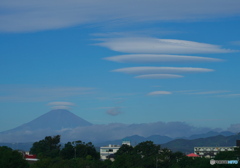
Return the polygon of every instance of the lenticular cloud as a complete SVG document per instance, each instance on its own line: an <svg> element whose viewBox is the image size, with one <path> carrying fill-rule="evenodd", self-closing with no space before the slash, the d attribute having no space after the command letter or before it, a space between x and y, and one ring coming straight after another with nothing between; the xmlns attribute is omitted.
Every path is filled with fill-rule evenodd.
<svg viewBox="0 0 240 168"><path fill-rule="evenodd" d="M176 78L182 78L183 76L182 75L168 74L148 74L146 75L140 75L135 77L135 78L144 79L161 79Z"/></svg>
<svg viewBox="0 0 240 168"><path fill-rule="evenodd" d="M196 63L203 62L217 62L222 61L221 59L205 57L191 56L174 55L158 54L132 54L128 55L121 55L117 56L109 57L104 58L105 60L122 63L169 63L191 63L198 62Z"/></svg>
<svg viewBox="0 0 240 168"><path fill-rule="evenodd" d="M204 43L202 43L191 41L172 39L168 39L146 38L113 38L111 39L103 39L104 42L97 44L97 45L101 46L106 47L114 51L129 53L158 54L179 54L206 53L224 53L235 52L232 50L221 48L221 46Z"/></svg>
<svg viewBox="0 0 240 168"><path fill-rule="evenodd" d="M193 73L206 72L210 72L215 70L205 68L201 68L185 67L130 67L128 68L124 68L113 70L113 72L120 72L130 74L171 74L188 73Z"/></svg>

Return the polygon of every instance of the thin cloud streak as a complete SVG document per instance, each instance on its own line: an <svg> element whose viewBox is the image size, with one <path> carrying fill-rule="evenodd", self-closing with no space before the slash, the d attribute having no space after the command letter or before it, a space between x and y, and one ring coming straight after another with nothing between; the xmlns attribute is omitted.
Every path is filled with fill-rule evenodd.
<svg viewBox="0 0 240 168"><path fill-rule="evenodd" d="M219 90L221 91L211 91L201 92L191 93L187 93L190 94L203 95L212 94L216 94L229 92L231 91Z"/></svg>
<svg viewBox="0 0 240 168"><path fill-rule="evenodd" d="M51 102L46 105L50 106L75 106L75 104L70 102Z"/></svg>
<svg viewBox="0 0 240 168"><path fill-rule="evenodd" d="M54 106L50 108L53 109L61 109L70 110L72 108L68 106Z"/></svg>
<svg viewBox="0 0 240 168"><path fill-rule="evenodd" d="M75 96L82 95L92 94L94 89L95 88L79 87L35 87L29 86L31 87L21 86L1 86L0 88L0 92L1 94L6 96L0 96L0 101L15 102L35 102L48 101L52 101L60 98L71 97Z"/></svg>
<svg viewBox="0 0 240 168"><path fill-rule="evenodd" d="M240 97L240 94L227 94L225 95L218 95L218 97L222 97L231 98Z"/></svg>
<svg viewBox="0 0 240 168"><path fill-rule="evenodd" d="M215 62L224 61L221 59L211 58L205 57L191 56L173 55L163 55L157 54L159 55L153 54L132 54L130 55L122 55L110 57L102 58L109 61L110 61L122 63L166 63L170 62L179 63L192 63L197 62L195 63L204 62Z"/></svg>
<svg viewBox="0 0 240 168"><path fill-rule="evenodd" d="M130 74L164 74L187 73L192 73L207 72L211 72L215 70L211 69L203 68L183 67L130 67L128 68L124 68L112 70L112 72L120 72Z"/></svg>
<svg viewBox="0 0 240 168"><path fill-rule="evenodd" d="M235 50L225 49L220 46L211 44L195 42L193 41L180 40L176 39L162 39L146 37L142 37L136 38L137 37L133 38L118 38L100 39L104 42L100 43L96 44L96 45L108 48L114 51L129 53L158 54L183 54L202 53L200 54L209 53L227 53L236 52Z"/></svg>
<svg viewBox="0 0 240 168"><path fill-rule="evenodd" d="M172 94L172 92L166 91L154 91L147 94L147 95L151 96L156 95L167 95Z"/></svg>

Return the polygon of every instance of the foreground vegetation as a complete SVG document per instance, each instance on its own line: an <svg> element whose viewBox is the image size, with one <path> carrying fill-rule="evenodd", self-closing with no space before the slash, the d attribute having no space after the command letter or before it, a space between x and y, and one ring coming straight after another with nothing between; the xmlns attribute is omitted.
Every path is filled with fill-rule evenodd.
<svg viewBox="0 0 240 168"><path fill-rule="evenodd" d="M215 168L240 167L240 165L210 165L210 159L202 158L191 158L180 152L173 152L166 148L161 148L161 146L155 144L151 141L147 141L140 143L134 147L126 145L122 145L121 147L115 155L115 159L113 162L109 159L102 161L100 159L100 154L96 150L94 146L91 142L86 143L81 141L70 142L66 143L61 149L60 140L60 136L58 135L52 137L48 136L44 139L34 143L30 151L31 154L36 154L39 160L35 163L30 165L25 161L19 152L14 151L10 148L6 147L0 147L0 167L19 168L90 168L161 168L209 168L207 167ZM237 160L240 155L239 149L238 151L232 152L223 152L218 154L215 159L218 160Z"/></svg>

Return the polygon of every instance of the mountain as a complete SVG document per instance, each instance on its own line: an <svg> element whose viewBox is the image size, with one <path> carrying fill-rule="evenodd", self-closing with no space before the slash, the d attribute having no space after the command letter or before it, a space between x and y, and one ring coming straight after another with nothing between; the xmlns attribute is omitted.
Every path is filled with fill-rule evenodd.
<svg viewBox="0 0 240 168"><path fill-rule="evenodd" d="M217 131L209 131L209 132L202 134L195 134L188 137L187 139L191 139L192 141L192 139L205 138L213 136L221 135L226 136L230 136L235 134L229 131L215 132Z"/></svg>
<svg viewBox="0 0 240 168"><path fill-rule="evenodd" d="M161 121L153 123L128 124L116 123L104 124L100 124L94 125L87 121L66 110L53 110L27 123L13 129L6 131L0 133L0 143L16 143L35 142L40 140L47 136L61 135L61 141L64 142L80 140L86 142L99 143L103 143L107 142L111 144L120 144L114 142L120 142L124 138L130 139L134 145L140 142L150 140L157 144L162 144L167 142L178 137L189 137L196 134L190 138L204 137L216 134L215 132L209 133L212 129L206 128L202 128L194 127L182 122L170 122L166 123ZM228 131L223 134L230 134Z"/></svg>
<svg viewBox="0 0 240 168"><path fill-rule="evenodd" d="M67 110L59 109L55 110L52 110L45 114L27 123L13 129L4 132L6 133L20 131L27 131L46 130L59 130L73 128L80 127L89 126L93 125L91 123L79 117Z"/></svg>

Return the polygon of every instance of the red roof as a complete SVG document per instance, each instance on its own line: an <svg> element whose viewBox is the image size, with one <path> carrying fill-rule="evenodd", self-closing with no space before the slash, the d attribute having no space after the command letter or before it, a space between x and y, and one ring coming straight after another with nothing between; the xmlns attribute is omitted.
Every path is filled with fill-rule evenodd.
<svg viewBox="0 0 240 168"><path fill-rule="evenodd" d="M200 156L194 153L191 153L186 156L190 157L200 157Z"/></svg>
<svg viewBox="0 0 240 168"><path fill-rule="evenodd" d="M25 158L27 158L36 159L36 155L27 155L26 153Z"/></svg>

